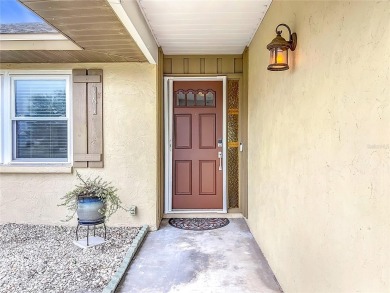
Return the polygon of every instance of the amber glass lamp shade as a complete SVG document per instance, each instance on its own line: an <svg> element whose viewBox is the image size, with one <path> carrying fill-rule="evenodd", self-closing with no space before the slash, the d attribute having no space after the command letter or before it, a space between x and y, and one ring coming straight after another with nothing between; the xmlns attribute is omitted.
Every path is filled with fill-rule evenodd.
<svg viewBox="0 0 390 293"><path fill-rule="evenodd" d="M288 50L286 49L284 50L280 48L274 48L270 50L270 57L269 64L267 68L268 70L273 71L280 71L287 70L289 69L288 60Z"/></svg>
<svg viewBox="0 0 390 293"><path fill-rule="evenodd" d="M291 34L291 30L287 25L283 24L279 24L276 28L277 35L267 46L267 48L270 52L270 57L269 64L267 69L271 71L280 71L289 70L288 50L294 51L296 47L297 37L296 33ZM287 27L289 34L289 41L286 41L281 35L282 31L277 29L281 26Z"/></svg>

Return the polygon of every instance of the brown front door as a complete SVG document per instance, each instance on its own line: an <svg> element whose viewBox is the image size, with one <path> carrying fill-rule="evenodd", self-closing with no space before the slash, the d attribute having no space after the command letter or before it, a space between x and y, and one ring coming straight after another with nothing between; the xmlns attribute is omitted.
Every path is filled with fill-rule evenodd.
<svg viewBox="0 0 390 293"><path fill-rule="evenodd" d="M222 160L218 157L222 155L222 147L223 85L222 81L174 81L173 86L173 138L172 191L172 209L223 209L223 181Z"/></svg>

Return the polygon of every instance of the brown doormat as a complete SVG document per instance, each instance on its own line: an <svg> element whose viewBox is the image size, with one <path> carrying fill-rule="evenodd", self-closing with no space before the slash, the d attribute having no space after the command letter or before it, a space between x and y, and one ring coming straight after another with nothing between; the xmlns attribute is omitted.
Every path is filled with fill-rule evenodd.
<svg viewBox="0 0 390 293"><path fill-rule="evenodd" d="M226 218L172 218L168 221L170 225L176 228L187 230L201 231L208 230L217 229L225 226L229 224L231 222Z"/></svg>

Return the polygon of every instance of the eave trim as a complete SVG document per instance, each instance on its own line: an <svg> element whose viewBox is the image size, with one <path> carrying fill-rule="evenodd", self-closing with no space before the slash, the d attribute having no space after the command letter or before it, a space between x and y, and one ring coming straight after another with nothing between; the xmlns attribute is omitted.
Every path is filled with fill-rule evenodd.
<svg viewBox="0 0 390 293"><path fill-rule="evenodd" d="M158 58L158 51L156 43L155 45L157 54L153 54L146 44L132 21L122 5L120 0L108 0L109 4L116 14L119 19L132 37L142 52L145 56L149 63L153 64L157 64Z"/></svg>

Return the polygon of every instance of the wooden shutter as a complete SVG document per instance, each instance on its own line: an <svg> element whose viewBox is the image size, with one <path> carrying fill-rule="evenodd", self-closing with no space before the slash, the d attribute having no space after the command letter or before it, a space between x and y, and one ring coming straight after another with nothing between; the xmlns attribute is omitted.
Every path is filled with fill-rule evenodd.
<svg viewBox="0 0 390 293"><path fill-rule="evenodd" d="M93 168L103 168L103 79L103 71L98 69L89 70L83 69L74 69L73 72L73 162L73 166L80 168L92 167Z"/></svg>

